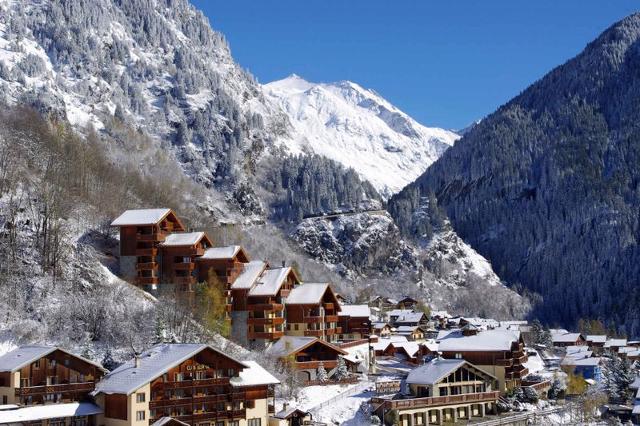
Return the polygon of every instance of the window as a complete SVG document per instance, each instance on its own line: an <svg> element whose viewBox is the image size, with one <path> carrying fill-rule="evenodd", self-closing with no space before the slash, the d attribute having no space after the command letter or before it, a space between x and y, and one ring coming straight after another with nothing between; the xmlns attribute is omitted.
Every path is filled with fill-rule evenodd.
<svg viewBox="0 0 640 426"><path fill-rule="evenodd" d="M294 328L297 332L299 328L299 325L296 323L295 325L294 323Z"/></svg>
<svg viewBox="0 0 640 426"><path fill-rule="evenodd" d="M137 403L141 403L145 402L145 396L146 396L144 392L140 392L142 393L136 393L136 401Z"/></svg>
<svg viewBox="0 0 640 426"><path fill-rule="evenodd" d="M136 420L139 421L145 420L145 411L143 410L141 410L136 412Z"/></svg>
<svg viewBox="0 0 640 426"><path fill-rule="evenodd" d="M39 369L40 367L40 360L38 360L33 363L33 368L35 369Z"/></svg>
<svg viewBox="0 0 640 426"><path fill-rule="evenodd" d="M181 373L175 373L175 380L176 382L180 382L183 381L183 374Z"/></svg>
<svg viewBox="0 0 640 426"><path fill-rule="evenodd" d="M52 360L50 360L49 366L51 369L55 369L56 365L56 360L54 359Z"/></svg>
<svg viewBox="0 0 640 426"><path fill-rule="evenodd" d="M462 354L460 353L456 353L455 356L456 359L462 359Z"/></svg>
<svg viewBox="0 0 640 426"><path fill-rule="evenodd" d="M215 424L215 426L224 426L224 421L217 421Z"/></svg>
<svg viewBox="0 0 640 426"><path fill-rule="evenodd" d="M237 420L233 420L235 421L231 421L227 424L229 424L229 426L239 426L239 421Z"/></svg>
<svg viewBox="0 0 640 426"><path fill-rule="evenodd" d="M248 420L248 426L261 426L261 419L259 418L253 418Z"/></svg>

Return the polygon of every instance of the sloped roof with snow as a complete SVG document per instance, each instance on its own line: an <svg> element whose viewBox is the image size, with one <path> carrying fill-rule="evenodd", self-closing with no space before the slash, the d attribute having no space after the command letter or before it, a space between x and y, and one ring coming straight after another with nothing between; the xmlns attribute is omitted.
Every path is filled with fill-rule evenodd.
<svg viewBox="0 0 640 426"><path fill-rule="evenodd" d="M460 359L448 359L436 358L428 363L412 370L407 377L406 382L410 384L415 384L432 385L437 383L441 380L457 370L467 362Z"/></svg>
<svg viewBox="0 0 640 426"><path fill-rule="evenodd" d="M246 364L231 357L205 344L159 344L146 351L139 356L140 367L135 367L135 359L129 360L108 374L96 384L95 394L103 393L110 394L115 393L128 395L165 373L170 369L204 350L209 349L220 354L225 357L235 361L241 365L246 366Z"/></svg>
<svg viewBox="0 0 640 426"><path fill-rule="evenodd" d="M260 276L267 266L266 262L258 260L243 264L243 270L238 276L231 286L232 289L250 289L256 282Z"/></svg>
<svg viewBox="0 0 640 426"><path fill-rule="evenodd" d="M398 326L396 330L397 330L398 333L411 333L420 328L418 327L420 326Z"/></svg>
<svg viewBox="0 0 640 426"><path fill-rule="evenodd" d="M387 312L387 315L390 319L390 317L399 316L412 313L415 312L411 309L395 309Z"/></svg>
<svg viewBox="0 0 640 426"><path fill-rule="evenodd" d="M286 299L286 304L290 305L303 304L301 305L310 304L320 304L323 296L329 287L329 283L305 283L292 289L289 295Z"/></svg>
<svg viewBox="0 0 640 426"><path fill-rule="evenodd" d="M121 226L144 225L151 225L160 222L163 218L169 214L171 210L168 208L161 208L157 209L141 209L127 210L123 213L111 223L111 226Z"/></svg>
<svg viewBox="0 0 640 426"><path fill-rule="evenodd" d="M492 330L482 331L475 335L465 336L458 330L456 330L439 339L439 351L459 351L463 352L484 351L509 351L513 343L518 341L520 337L520 332L511 330Z"/></svg>
<svg viewBox="0 0 640 426"><path fill-rule="evenodd" d="M242 361L248 368L241 371L238 377L234 377L230 379L231 386L240 387L260 385L267 385L278 384L281 382L277 379L255 361Z"/></svg>
<svg viewBox="0 0 640 426"><path fill-rule="evenodd" d="M265 351L269 354L278 357L284 357L297 352L313 344L318 343L329 347L335 350L339 353L343 355L347 354L347 352L340 348L316 337L298 336L283 336Z"/></svg>
<svg viewBox="0 0 640 426"><path fill-rule="evenodd" d="M95 366L104 371L106 371L100 364L79 356L60 348L51 346L27 345L29 346L22 346L7 353L0 357L0 372L11 372L16 371L33 362L52 353L57 350L61 351Z"/></svg>
<svg viewBox="0 0 640 426"><path fill-rule="evenodd" d="M390 344L395 343L402 343L408 341L406 337L401 335L393 335L387 338L381 338L376 342L372 345L375 350L385 350Z"/></svg>
<svg viewBox="0 0 640 426"><path fill-rule="evenodd" d="M607 339L607 336L605 335L588 335L587 334L586 339L588 342L599 343L605 343Z"/></svg>
<svg viewBox="0 0 640 426"><path fill-rule="evenodd" d="M175 424L189 426L189 424L173 418L171 417L165 416L154 422L151 426L163 426L169 424Z"/></svg>
<svg viewBox="0 0 640 426"><path fill-rule="evenodd" d="M237 254L243 248L239 245L231 245L233 246L219 247L212 247L205 250L204 255L198 258L198 260L207 259L211 260L216 259L214 260L230 259L234 258Z"/></svg>
<svg viewBox="0 0 640 426"><path fill-rule="evenodd" d="M197 244L201 239L205 237L205 232L186 232L184 233L173 233L168 235L165 240L161 245L166 247L175 246L189 246Z"/></svg>
<svg viewBox="0 0 640 426"><path fill-rule="evenodd" d="M412 323L416 323L420 322L423 318L424 317L424 313L420 312L408 312L410 313L405 313L398 316L395 322L398 323L404 323L408 322Z"/></svg>
<svg viewBox="0 0 640 426"><path fill-rule="evenodd" d="M275 296L291 271L291 267L283 267L285 268L266 269L257 281L256 285L249 291L249 296Z"/></svg>
<svg viewBox="0 0 640 426"><path fill-rule="evenodd" d="M71 403L52 404L31 406L7 410L0 410L0 424L21 424L25 422L36 421L59 418L94 415L103 413L103 410L98 406L92 403L86 402L75 402Z"/></svg>
<svg viewBox="0 0 640 426"><path fill-rule="evenodd" d="M581 337L581 333L570 333L562 334L558 333L556 334L552 334L552 339L553 343L569 343L576 342Z"/></svg>
<svg viewBox="0 0 640 426"><path fill-rule="evenodd" d="M355 317L364 317L369 318L371 311L369 305L340 305L341 309L340 316Z"/></svg>
<svg viewBox="0 0 640 426"><path fill-rule="evenodd" d="M601 362L601 358L597 357L590 357L577 359L572 357L565 357L561 363L561 365L572 366L598 366Z"/></svg>
<svg viewBox="0 0 640 426"><path fill-rule="evenodd" d="M408 356L413 357L417 354L420 348L419 344L415 342L392 342L391 344L396 348L402 348L406 352Z"/></svg>
<svg viewBox="0 0 640 426"><path fill-rule="evenodd" d="M605 348L614 347L622 347L627 345L627 339L610 339L605 342L604 346Z"/></svg>

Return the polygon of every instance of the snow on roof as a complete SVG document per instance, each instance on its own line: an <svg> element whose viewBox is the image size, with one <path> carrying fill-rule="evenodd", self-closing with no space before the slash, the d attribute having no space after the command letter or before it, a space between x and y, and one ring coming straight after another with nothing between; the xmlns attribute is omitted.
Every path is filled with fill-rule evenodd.
<svg viewBox="0 0 640 426"><path fill-rule="evenodd" d="M286 300L286 304L290 305L303 304L301 305L312 304L320 304L323 296L329 287L329 283L305 283L292 289Z"/></svg>
<svg viewBox="0 0 640 426"><path fill-rule="evenodd" d="M141 209L127 210L123 213L111 223L111 226L145 225L151 225L160 222L171 210L168 208L161 208L159 209Z"/></svg>
<svg viewBox="0 0 640 426"><path fill-rule="evenodd" d="M184 233L174 233L170 234L166 237L165 241L160 244L163 246L189 246L197 244L206 234L203 232L186 232Z"/></svg>
<svg viewBox="0 0 640 426"><path fill-rule="evenodd" d="M553 343L568 343L575 342L580 339L581 334L579 333L571 333L561 334L557 333L559 334L552 334L552 339Z"/></svg>
<svg viewBox="0 0 640 426"><path fill-rule="evenodd" d="M577 366L597 366L600 364L601 358L597 357L590 357L578 359L571 357L565 357L565 358L560 365Z"/></svg>
<svg viewBox="0 0 640 426"><path fill-rule="evenodd" d="M267 269L258 280L256 285L249 291L249 296L271 296L276 295L291 270L290 266L282 268Z"/></svg>
<svg viewBox="0 0 640 426"><path fill-rule="evenodd" d="M415 312L411 309L395 309L387 312L388 317L399 316L412 313Z"/></svg>
<svg viewBox="0 0 640 426"><path fill-rule="evenodd" d="M504 330L492 330L482 331L475 335L467 336L463 336L459 329L439 339L439 351L465 351L469 352L476 351L509 351L513 343L518 341L520 337L520 331Z"/></svg>
<svg viewBox="0 0 640 426"><path fill-rule="evenodd" d="M406 383L413 384L417 384L430 385L435 384L457 370L467 362L460 359L448 359L436 358L428 363L412 370L407 376Z"/></svg>
<svg viewBox="0 0 640 426"><path fill-rule="evenodd" d="M588 335L587 334L586 339L588 342L599 343L605 343L607 339L607 336L605 335Z"/></svg>
<svg viewBox="0 0 640 426"><path fill-rule="evenodd" d="M238 377L234 377L230 379L231 386L238 387L260 385L267 385L278 384L281 382L277 379L255 361L242 361L248 368L241 371Z"/></svg>
<svg viewBox="0 0 640 426"><path fill-rule="evenodd" d="M106 371L100 364L87 359L57 347L49 346L30 345L28 346L22 346L7 353L0 357L0 372L13 372L57 350L61 351L96 366L102 370Z"/></svg>
<svg viewBox="0 0 640 426"><path fill-rule="evenodd" d="M205 250L203 256L199 257L198 260L205 259L232 259L241 249L241 245L231 245L233 246L219 247L212 247Z"/></svg>
<svg viewBox="0 0 640 426"><path fill-rule="evenodd" d="M158 344L143 353L139 357L140 367L135 367L135 358L126 362L108 374L96 384L95 394L103 393L110 394L115 393L128 395L160 376L173 367L181 363L207 348L237 362L242 365L247 365L205 344Z"/></svg>
<svg viewBox="0 0 640 426"><path fill-rule="evenodd" d="M274 356L281 357L287 356L300 350L317 342L333 348L342 355L347 354L347 352L336 346L315 337L299 336L283 336L265 351L267 353Z"/></svg>
<svg viewBox="0 0 640 426"><path fill-rule="evenodd" d="M624 346L626 347L621 347L618 349L618 353L621 354L626 354L637 351L638 349L638 348L630 346Z"/></svg>
<svg viewBox="0 0 640 426"><path fill-rule="evenodd" d="M634 414L635 415L640 414L640 404L638 404L633 406L632 414Z"/></svg>
<svg viewBox="0 0 640 426"><path fill-rule="evenodd" d="M411 333L420 328L417 326L408 326L402 325L404 326L398 326L396 330L397 330L398 333Z"/></svg>
<svg viewBox="0 0 640 426"><path fill-rule="evenodd" d="M406 337L401 335L394 335L387 338L380 338L377 342L373 343L373 346L374 350L384 350L392 343L399 343L406 342L408 341Z"/></svg>
<svg viewBox="0 0 640 426"><path fill-rule="evenodd" d="M292 415L298 412L302 414L307 414L307 412L295 407L290 407L286 409L281 410L273 416L278 419L285 420L289 418Z"/></svg>
<svg viewBox="0 0 640 426"><path fill-rule="evenodd" d="M341 311L339 314L340 316L351 317L370 317L371 311L368 305L341 305Z"/></svg>
<svg viewBox="0 0 640 426"><path fill-rule="evenodd" d="M40 405L0 411L0 424L11 423L20 423L32 421L79 416L85 416L99 414L103 413L103 410L95 404L87 402L73 402L75 403L54 404Z"/></svg>
<svg viewBox="0 0 640 426"><path fill-rule="evenodd" d="M408 312L410 313L405 313L398 316L395 322L397 323L401 323L406 322L416 323L422 320L424 313L420 312Z"/></svg>
<svg viewBox="0 0 640 426"><path fill-rule="evenodd" d="M640 391L640 376L639 376L634 379L634 380L629 386L630 389L639 389Z"/></svg>
<svg viewBox="0 0 640 426"><path fill-rule="evenodd" d="M437 343L435 341L431 340L428 341L420 343L427 348L430 352L437 352L439 347Z"/></svg>
<svg viewBox="0 0 640 426"><path fill-rule="evenodd" d="M373 322L372 325L374 329L381 329L385 327L390 327L388 323L386 322Z"/></svg>
<svg viewBox="0 0 640 426"><path fill-rule="evenodd" d="M431 318L449 318L452 316L446 311L432 311L431 314Z"/></svg>
<svg viewBox="0 0 640 426"><path fill-rule="evenodd" d="M262 261L251 261L251 262L243 264L243 270L238 276L231 286L232 289L250 289L256 282L259 277L266 268L267 266L266 262Z"/></svg>
<svg viewBox="0 0 640 426"><path fill-rule="evenodd" d="M583 352L589 352L589 347L585 345L572 345L574 346L570 346L566 347L566 353L567 355L572 354Z"/></svg>
<svg viewBox="0 0 640 426"><path fill-rule="evenodd" d="M550 334L554 335L555 334L567 334L569 333L568 330L564 329L549 329Z"/></svg>
<svg viewBox="0 0 640 426"><path fill-rule="evenodd" d="M608 339L604 345L605 348L614 347L622 347L627 345L627 339Z"/></svg>
<svg viewBox="0 0 640 426"><path fill-rule="evenodd" d="M188 426L188 423L183 422L179 420L175 419L171 417L166 416L161 418L152 424L151 426L161 426L174 422L179 424Z"/></svg>
<svg viewBox="0 0 640 426"><path fill-rule="evenodd" d="M392 342L391 344L396 348L403 348L407 354L408 356L413 357L417 354L420 348L419 344L415 342Z"/></svg>

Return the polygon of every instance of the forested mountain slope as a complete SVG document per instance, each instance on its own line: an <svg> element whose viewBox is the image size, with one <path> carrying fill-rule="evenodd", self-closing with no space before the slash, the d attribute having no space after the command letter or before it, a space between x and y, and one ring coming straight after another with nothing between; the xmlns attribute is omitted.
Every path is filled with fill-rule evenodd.
<svg viewBox="0 0 640 426"><path fill-rule="evenodd" d="M419 178L390 201L389 210L404 233L418 238L424 231L424 220L417 214L426 195L435 196L449 216L456 231L477 250L491 261L498 274L509 282L522 284L525 288L542 296L536 312L548 322L570 326L580 318L600 318L633 336L640 336L640 266L639 229L640 184L640 15L635 14L612 26L575 58L557 68L475 126Z"/></svg>

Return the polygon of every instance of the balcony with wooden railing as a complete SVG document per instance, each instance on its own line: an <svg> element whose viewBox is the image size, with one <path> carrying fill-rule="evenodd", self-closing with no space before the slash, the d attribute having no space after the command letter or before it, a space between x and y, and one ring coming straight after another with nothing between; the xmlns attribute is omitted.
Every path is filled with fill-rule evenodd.
<svg viewBox="0 0 640 426"><path fill-rule="evenodd" d="M140 233L136 234L136 239L139 241L151 242L156 241L164 241L166 238L166 233L162 232L154 232L156 233L144 234Z"/></svg>
<svg viewBox="0 0 640 426"><path fill-rule="evenodd" d="M146 277L138 276L135 278L135 282L140 285L145 285L158 284L159 282L159 277Z"/></svg>
<svg viewBox="0 0 640 426"><path fill-rule="evenodd" d="M303 323L308 323L306 324L313 323L323 323L324 321L324 317L322 316L307 316L303 317Z"/></svg>
<svg viewBox="0 0 640 426"><path fill-rule="evenodd" d="M506 359L499 359L495 360L495 365L498 366L506 367L510 367L514 364L513 363L514 360L510 358Z"/></svg>
<svg viewBox="0 0 640 426"><path fill-rule="evenodd" d="M160 390L180 389L189 388L212 386L221 386L229 384L229 377L222 377L218 378L190 379L178 381L168 381L164 382L160 381L152 385L153 391Z"/></svg>
<svg viewBox="0 0 640 426"><path fill-rule="evenodd" d="M258 339L275 340L280 338L284 336L284 331L261 332L249 331L248 332L248 338L251 339Z"/></svg>
<svg viewBox="0 0 640 426"><path fill-rule="evenodd" d="M93 391L95 387L95 382L85 382L81 383L72 383L64 384L46 385L15 388L15 396L19 397L24 396L29 396L64 393L87 393Z"/></svg>
<svg viewBox="0 0 640 426"><path fill-rule="evenodd" d="M430 397L415 398L392 400L386 400L378 398L372 398L372 402L384 403L386 409L397 409L395 410L433 407L457 404L486 402L497 401L499 397L500 393L496 391L492 392L474 393L457 395Z"/></svg>
<svg viewBox="0 0 640 426"><path fill-rule="evenodd" d="M157 270L159 265L158 264L158 263L154 261L155 262L142 262L136 263L136 269L139 270Z"/></svg>
<svg viewBox="0 0 640 426"><path fill-rule="evenodd" d="M319 368L321 362L325 369L329 370L335 368L339 362L336 360L318 360L316 361L296 361L294 366L298 369L315 369Z"/></svg>
<svg viewBox="0 0 640 426"><path fill-rule="evenodd" d="M172 413L171 417L189 424L194 424L201 421L232 420L230 419L242 419L246 417L246 409L237 409L235 410L217 410L205 412L194 411L186 414L182 414L178 412ZM151 424L165 416L162 414L149 419Z"/></svg>
<svg viewBox="0 0 640 426"><path fill-rule="evenodd" d="M338 321L338 315L325 315L325 321L331 323L337 323Z"/></svg>
<svg viewBox="0 0 640 426"><path fill-rule="evenodd" d="M196 264L193 262L177 262L179 263L174 263L173 266L174 270L187 271L192 271L196 268Z"/></svg>
<svg viewBox="0 0 640 426"><path fill-rule="evenodd" d="M247 306L247 310L252 311L261 311L266 312L281 311L285 308L283 304L275 303L258 303L256 304L248 304Z"/></svg>
<svg viewBox="0 0 640 426"><path fill-rule="evenodd" d="M135 255L138 256L157 256L159 250L155 247L151 247L149 248L136 248Z"/></svg>
<svg viewBox="0 0 640 426"><path fill-rule="evenodd" d="M257 318L251 317L247 319L247 324L254 325L279 325L284 324L285 320L284 317L279 316L281 317L275 317Z"/></svg>
<svg viewBox="0 0 640 426"><path fill-rule="evenodd" d="M325 330L320 330L308 329L304 331L305 336L316 337L321 337L325 335Z"/></svg>

